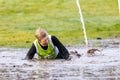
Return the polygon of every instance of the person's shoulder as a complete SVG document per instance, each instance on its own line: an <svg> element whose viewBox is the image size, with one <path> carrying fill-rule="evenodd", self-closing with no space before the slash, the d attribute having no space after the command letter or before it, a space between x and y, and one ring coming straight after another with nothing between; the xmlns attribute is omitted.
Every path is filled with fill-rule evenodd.
<svg viewBox="0 0 120 80"><path fill-rule="evenodd" d="M56 40L57 38L55 35L51 35L51 38L52 40Z"/></svg>
<svg viewBox="0 0 120 80"><path fill-rule="evenodd" d="M54 35L51 35L51 38L58 38Z"/></svg>

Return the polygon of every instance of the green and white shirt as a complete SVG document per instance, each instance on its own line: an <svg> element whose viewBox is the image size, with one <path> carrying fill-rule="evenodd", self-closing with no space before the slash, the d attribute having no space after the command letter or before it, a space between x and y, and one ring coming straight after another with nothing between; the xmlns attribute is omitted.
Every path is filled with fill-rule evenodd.
<svg viewBox="0 0 120 80"><path fill-rule="evenodd" d="M40 45L37 39L34 41L34 45L35 45L37 51L36 52L38 53L38 57L41 59L55 59L57 56L59 51L57 47L53 45L53 43L51 39L51 35L49 35L48 46L47 50L44 50Z"/></svg>

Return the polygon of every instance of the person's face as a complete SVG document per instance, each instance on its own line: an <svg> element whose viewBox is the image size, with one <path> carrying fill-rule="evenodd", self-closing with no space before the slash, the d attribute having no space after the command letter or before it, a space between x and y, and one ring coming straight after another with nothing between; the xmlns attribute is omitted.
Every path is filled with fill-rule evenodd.
<svg viewBox="0 0 120 80"><path fill-rule="evenodd" d="M47 46L48 44L48 36L46 36L46 37L40 40L39 39L39 43L43 46Z"/></svg>

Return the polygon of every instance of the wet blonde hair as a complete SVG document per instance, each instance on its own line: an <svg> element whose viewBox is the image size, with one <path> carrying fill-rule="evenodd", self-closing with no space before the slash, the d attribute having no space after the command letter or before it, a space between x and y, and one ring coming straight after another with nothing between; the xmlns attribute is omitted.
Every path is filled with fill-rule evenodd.
<svg viewBox="0 0 120 80"><path fill-rule="evenodd" d="M47 31L41 28L38 28L35 32L35 37L39 40L40 40L48 36L48 35Z"/></svg>

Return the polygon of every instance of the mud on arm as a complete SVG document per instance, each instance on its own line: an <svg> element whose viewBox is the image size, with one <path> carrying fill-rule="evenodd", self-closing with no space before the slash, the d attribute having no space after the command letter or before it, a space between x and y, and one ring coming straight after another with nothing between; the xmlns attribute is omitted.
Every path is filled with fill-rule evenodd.
<svg viewBox="0 0 120 80"><path fill-rule="evenodd" d="M25 58L26 59L32 59L34 56L36 52L36 49L34 44L33 43L27 54Z"/></svg>
<svg viewBox="0 0 120 80"><path fill-rule="evenodd" d="M51 36L52 41L54 45L58 48L59 52L63 55L64 59L68 59L69 57L69 52L68 51L64 46L55 36Z"/></svg>

